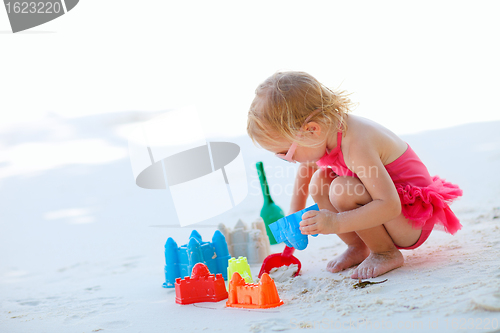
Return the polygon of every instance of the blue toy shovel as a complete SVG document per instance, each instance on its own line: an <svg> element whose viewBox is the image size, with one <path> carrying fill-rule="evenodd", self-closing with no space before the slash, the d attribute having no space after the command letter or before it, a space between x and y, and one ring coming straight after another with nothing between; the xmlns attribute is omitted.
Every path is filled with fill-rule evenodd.
<svg viewBox="0 0 500 333"><path fill-rule="evenodd" d="M285 242L286 246L292 247L299 250L303 250L307 247L308 243L308 235L302 234L300 230L300 223L302 220L302 216L305 212L313 210L318 211L319 209L318 204L313 205L294 213L280 219L273 223L269 225L269 227L277 243ZM317 234L311 236L317 237Z"/></svg>
<svg viewBox="0 0 500 333"><path fill-rule="evenodd" d="M294 276L299 274L301 267L300 261L295 257L293 255L295 248L302 250L306 248L308 243L308 236L300 233L299 224L302 219L302 214L310 210L319 210L318 205L316 204L302 210L284 217L269 225L271 231L276 239L277 242L285 242L286 246L283 253L271 254L265 258L258 276L260 278L263 273L269 273L274 268L278 268L282 266L288 266L294 264L298 265L298 269Z"/></svg>

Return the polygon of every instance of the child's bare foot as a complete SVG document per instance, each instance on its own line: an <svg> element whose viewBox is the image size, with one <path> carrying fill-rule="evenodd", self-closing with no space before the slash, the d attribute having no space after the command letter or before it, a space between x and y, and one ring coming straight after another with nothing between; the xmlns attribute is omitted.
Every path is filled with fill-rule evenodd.
<svg viewBox="0 0 500 333"><path fill-rule="evenodd" d="M391 251L379 253L370 253L368 257L353 271L351 278L356 279L364 279L373 278L383 274L398 267L402 266L404 262L404 258L399 250L396 249Z"/></svg>
<svg viewBox="0 0 500 333"><path fill-rule="evenodd" d="M327 270L333 273L336 273L360 263L367 258L370 252L367 246L363 243L359 244L361 245L348 246L347 250L339 256L327 263Z"/></svg>

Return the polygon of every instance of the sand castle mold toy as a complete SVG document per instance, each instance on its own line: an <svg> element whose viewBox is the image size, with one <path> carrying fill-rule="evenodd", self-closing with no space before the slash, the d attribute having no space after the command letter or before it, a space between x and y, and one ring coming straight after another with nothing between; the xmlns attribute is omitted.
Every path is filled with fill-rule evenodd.
<svg viewBox="0 0 500 333"><path fill-rule="evenodd" d="M229 284L228 299L226 303L226 307L251 308L271 308L279 306L284 302L280 299L274 282L267 273L263 274L261 279L258 284L253 284L245 283L245 281L237 271L233 275Z"/></svg>
<svg viewBox="0 0 500 333"><path fill-rule="evenodd" d="M222 274L210 274L210 272L206 265L198 262L193 268L191 277L186 277L183 279L177 278L175 282L176 303L181 304L189 304L201 302L217 302L228 298L228 295Z"/></svg>
<svg viewBox="0 0 500 333"><path fill-rule="evenodd" d="M247 258L241 256L236 259L237 258L233 258L229 259L228 264L228 271L227 276L233 277L234 272L238 272L243 279L244 279L246 283L253 283L253 279L251 273L250 267L247 261Z"/></svg>
<svg viewBox="0 0 500 333"><path fill-rule="evenodd" d="M221 223L219 224L218 229L224 234L228 247L229 252L232 257L246 257L249 264L260 264L270 253L270 247L268 238L263 220L260 218L251 224L250 230L240 218L232 230Z"/></svg>
<svg viewBox="0 0 500 333"><path fill-rule="evenodd" d="M288 246L299 250L303 250L307 247L308 243L308 235L301 234L300 227L300 223L302 220L302 215L306 212L312 210L319 210L317 203L311 206L282 218L273 223L270 224L269 227L274 237L278 243L283 242ZM315 237L318 235L311 235Z"/></svg>
<svg viewBox="0 0 500 333"><path fill-rule="evenodd" d="M212 238L212 242L203 242L199 233L194 229L190 236L188 243L178 247L175 241L170 236L165 245L165 282L162 287L169 288L174 288L176 279L181 277L190 276L193 268L198 263L202 263L206 265L210 272L222 274L223 278L227 281L227 273L228 261L230 257L224 235L217 229Z"/></svg>

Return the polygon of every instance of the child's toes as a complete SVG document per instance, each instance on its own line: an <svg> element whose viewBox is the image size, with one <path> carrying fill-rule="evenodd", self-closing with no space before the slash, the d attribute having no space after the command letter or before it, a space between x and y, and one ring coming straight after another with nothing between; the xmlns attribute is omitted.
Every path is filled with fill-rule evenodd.
<svg viewBox="0 0 500 333"><path fill-rule="evenodd" d="M333 261L328 262L327 266L326 270L327 268L327 271L333 272L333 269L335 265L335 261L331 260Z"/></svg>
<svg viewBox="0 0 500 333"><path fill-rule="evenodd" d="M335 273L339 272L345 269L338 263L333 267L332 272Z"/></svg>
<svg viewBox="0 0 500 333"><path fill-rule="evenodd" d="M340 267L339 263L334 263L330 268L330 272L335 273L342 271L343 269L344 268Z"/></svg>
<svg viewBox="0 0 500 333"><path fill-rule="evenodd" d="M337 260L331 260L327 265L327 271L334 273L340 272L340 271L344 269L342 268Z"/></svg>

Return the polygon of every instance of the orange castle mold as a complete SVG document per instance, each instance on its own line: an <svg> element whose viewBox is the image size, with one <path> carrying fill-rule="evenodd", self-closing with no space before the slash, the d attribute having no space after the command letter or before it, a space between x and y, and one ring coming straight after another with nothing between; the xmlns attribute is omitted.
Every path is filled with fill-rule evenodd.
<svg viewBox="0 0 500 333"><path fill-rule="evenodd" d="M193 268L191 277L187 276L183 279L177 278L175 282L176 303L181 304L189 304L201 302L218 302L229 297L226 288L223 276L219 273L215 275L210 273L206 265L202 263L197 263Z"/></svg>
<svg viewBox="0 0 500 333"><path fill-rule="evenodd" d="M238 272L234 272L229 285L228 300L226 304L227 307L250 308L271 308L279 306L284 302L280 299L274 282L267 273L263 274L258 284L245 283L245 281Z"/></svg>

